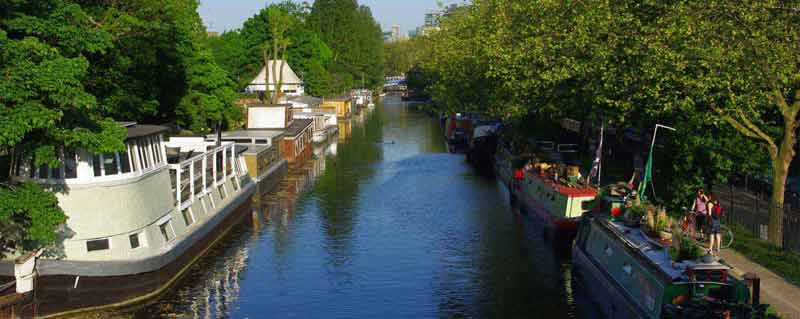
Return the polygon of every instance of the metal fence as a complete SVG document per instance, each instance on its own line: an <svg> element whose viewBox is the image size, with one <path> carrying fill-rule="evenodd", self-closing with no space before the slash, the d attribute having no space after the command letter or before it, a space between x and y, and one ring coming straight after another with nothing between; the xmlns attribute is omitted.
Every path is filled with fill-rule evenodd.
<svg viewBox="0 0 800 319"><path fill-rule="evenodd" d="M737 224L762 240L767 240L768 236L769 212L771 191L768 185L762 182L754 182L744 177L731 177L729 185L719 185L712 188L714 195L723 209L725 221L730 224ZM783 242L783 248L800 252L800 195L795 192L787 192L784 201Z"/></svg>

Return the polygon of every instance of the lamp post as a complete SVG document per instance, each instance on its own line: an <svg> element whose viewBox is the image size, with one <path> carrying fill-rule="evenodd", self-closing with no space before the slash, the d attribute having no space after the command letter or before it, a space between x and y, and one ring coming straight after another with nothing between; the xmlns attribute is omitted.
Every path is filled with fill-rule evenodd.
<svg viewBox="0 0 800 319"><path fill-rule="evenodd" d="M640 196L644 199L646 198L645 193L648 180L653 188L654 199L656 197L654 185L652 179L652 168L654 145L656 140L658 129L661 128L667 129L672 131L676 131L676 129L671 127L659 124L656 124L654 130L653 136L650 147L649 152L648 159L642 181L639 188L639 192Z"/></svg>

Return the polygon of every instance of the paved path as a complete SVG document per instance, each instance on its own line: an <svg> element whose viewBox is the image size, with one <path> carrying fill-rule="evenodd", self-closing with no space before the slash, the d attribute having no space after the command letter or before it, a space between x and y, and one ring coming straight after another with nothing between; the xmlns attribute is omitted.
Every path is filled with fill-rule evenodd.
<svg viewBox="0 0 800 319"><path fill-rule="evenodd" d="M776 274L760 265L748 259L736 251L730 249L726 249L720 252L720 255L726 262L734 267L733 271L734 275L741 277L744 273L751 272L756 273L761 279L761 302L769 304L785 319L800 319L800 287L791 284Z"/></svg>

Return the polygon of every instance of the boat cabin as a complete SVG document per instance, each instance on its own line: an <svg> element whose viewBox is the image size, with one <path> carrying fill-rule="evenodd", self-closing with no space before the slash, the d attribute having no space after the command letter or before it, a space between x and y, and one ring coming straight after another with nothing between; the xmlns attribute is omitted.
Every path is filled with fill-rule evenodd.
<svg viewBox="0 0 800 319"><path fill-rule="evenodd" d="M30 158L18 159L11 174L15 181L31 181L51 186L60 205L68 219L56 249L64 261L92 262L105 261L156 260L141 267L140 272L152 271L171 261L171 258L162 258L164 253L174 248L181 250L188 246L190 234L205 226L198 227L239 197L250 180L233 143L225 142L220 145L205 142L202 137L186 138L173 138L166 143L162 135L169 129L163 126L119 123L128 130L124 150L111 153L93 154L85 150L61 150L59 167L34 167ZM59 274L60 268L48 268L49 261L40 261L42 274ZM127 269L111 267L102 271L124 273ZM84 266L80 271L90 272L99 270Z"/></svg>
<svg viewBox="0 0 800 319"><path fill-rule="evenodd" d="M311 96L303 95L304 96L288 97L287 102L292 105L293 109L299 109L304 111L308 111L310 109L321 108L323 99Z"/></svg>
<svg viewBox="0 0 800 319"><path fill-rule="evenodd" d="M295 120L302 119L308 119L312 120L313 143L321 143L325 141L329 135L333 133L335 126L331 126L327 125L329 115L325 113L317 112L297 112L293 115ZM331 116L330 117L335 119L335 117Z"/></svg>
<svg viewBox="0 0 800 319"><path fill-rule="evenodd" d="M286 128L282 142L281 151L285 158L290 164L301 163L308 159L312 153L313 127L313 119L295 119L290 126Z"/></svg>
<svg viewBox="0 0 800 319"><path fill-rule="evenodd" d="M237 145L245 148L243 155L250 176L257 182L265 178L272 170L277 165L284 161L281 150L284 136L283 132L276 130L238 130L236 131L227 131L221 133L221 141L226 142L233 142ZM206 136L206 141L212 142L216 142L217 138L217 134L210 134Z"/></svg>
<svg viewBox="0 0 800 319"><path fill-rule="evenodd" d="M335 109L336 113L339 118L348 118L354 113L352 107L353 109L352 99L348 96L342 96L344 97L330 98L323 99L322 107L330 107Z"/></svg>
<svg viewBox="0 0 800 319"><path fill-rule="evenodd" d="M166 155L162 146L163 140L162 133L168 130L168 127L153 125L139 125L133 122L122 122L119 124L127 129L127 135L125 140L126 150L119 152L100 154L93 154L83 150L75 150L61 149L58 157L61 164L57 167L50 167L46 165L34 167L33 158L16 159L12 175L16 180L29 180L45 184L61 184L76 185L123 180L143 175L166 166Z"/></svg>

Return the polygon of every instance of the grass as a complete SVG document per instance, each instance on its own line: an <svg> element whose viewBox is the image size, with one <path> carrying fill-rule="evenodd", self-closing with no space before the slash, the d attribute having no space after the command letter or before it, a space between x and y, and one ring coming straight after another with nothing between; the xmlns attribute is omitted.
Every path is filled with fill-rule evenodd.
<svg viewBox="0 0 800 319"><path fill-rule="evenodd" d="M734 233L734 241L731 248L735 250L753 261L771 270L793 284L800 285L800 254L792 251L786 251L757 238L740 226L734 225L732 229Z"/></svg>

